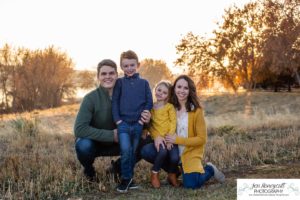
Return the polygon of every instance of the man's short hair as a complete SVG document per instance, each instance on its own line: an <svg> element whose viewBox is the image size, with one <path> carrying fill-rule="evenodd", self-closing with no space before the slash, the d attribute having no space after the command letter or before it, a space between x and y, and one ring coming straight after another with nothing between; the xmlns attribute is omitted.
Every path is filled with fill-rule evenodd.
<svg viewBox="0 0 300 200"><path fill-rule="evenodd" d="M138 62L136 63L139 63L138 57L136 53L134 51L130 50L123 52L120 57L120 66L123 59L134 59Z"/></svg>
<svg viewBox="0 0 300 200"><path fill-rule="evenodd" d="M100 71L103 66L108 66L112 67L117 73L117 66L115 62L113 60L109 59L105 59L100 62L99 63L97 69L97 76L98 76Z"/></svg>

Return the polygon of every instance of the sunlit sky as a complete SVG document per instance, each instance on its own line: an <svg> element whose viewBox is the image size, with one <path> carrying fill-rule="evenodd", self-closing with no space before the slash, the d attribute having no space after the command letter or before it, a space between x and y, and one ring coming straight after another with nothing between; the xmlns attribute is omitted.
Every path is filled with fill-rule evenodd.
<svg viewBox="0 0 300 200"><path fill-rule="evenodd" d="M174 67L173 63L177 58L175 46L179 43L181 38L191 31L195 34L200 35L210 34L217 26L216 22L220 21L225 9L233 5L242 6L251 0L210 0L206 1L196 0L0 0L0 43L1 47L6 43L14 47L24 47L32 49L43 49L53 45L68 54L73 59L76 69L87 69L91 70L95 68L99 61L105 58L110 58L119 63L119 57L121 52L131 49L135 51L141 60L146 58L161 59L165 61L169 67Z"/></svg>

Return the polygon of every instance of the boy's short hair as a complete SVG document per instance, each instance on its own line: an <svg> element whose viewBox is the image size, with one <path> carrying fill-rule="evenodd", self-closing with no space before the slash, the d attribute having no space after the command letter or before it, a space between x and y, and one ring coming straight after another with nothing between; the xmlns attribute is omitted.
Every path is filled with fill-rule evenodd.
<svg viewBox="0 0 300 200"><path fill-rule="evenodd" d="M122 53L120 57L120 65L122 64L122 60L125 59L134 59L138 62L136 63L139 63L138 57L136 53L134 51L130 50L123 52Z"/></svg>
<svg viewBox="0 0 300 200"><path fill-rule="evenodd" d="M109 59L105 59L103 60L98 63L97 70L97 76L99 76L99 73L102 67L104 66L108 66L112 67L117 73L117 66L116 64L113 60Z"/></svg>

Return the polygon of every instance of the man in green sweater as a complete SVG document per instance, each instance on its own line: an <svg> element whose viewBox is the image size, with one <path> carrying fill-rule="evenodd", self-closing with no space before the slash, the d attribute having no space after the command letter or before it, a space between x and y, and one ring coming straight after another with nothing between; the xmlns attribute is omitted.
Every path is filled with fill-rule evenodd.
<svg viewBox="0 0 300 200"><path fill-rule="evenodd" d="M93 164L96 157L103 156L116 156L120 155L120 151L118 142L117 129L112 117L111 96L118 76L117 71L117 66L115 62L109 59L104 59L98 64L97 71L97 78L99 82L99 87L86 95L83 99L74 126L74 131L76 138L75 148L78 159L83 166L85 176L90 180L95 180L95 171ZM145 111L142 115L143 122L147 124L150 120L151 114ZM119 158L116 163L112 163L112 168L119 173L120 165ZM148 143L146 140L141 142L141 145ZM139 149L137 157L140 161Z"/></svg>

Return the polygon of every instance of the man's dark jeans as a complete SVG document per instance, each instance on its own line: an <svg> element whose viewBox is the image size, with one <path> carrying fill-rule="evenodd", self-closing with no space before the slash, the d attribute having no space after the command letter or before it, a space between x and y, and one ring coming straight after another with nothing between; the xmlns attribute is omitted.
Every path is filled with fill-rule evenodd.
<svg viewBox="0 0 300 200"><path fill-rule="evenodd" d="M95 160L95 158L102 156L119 156L120 154L120 148L118 143L109 143L99 142L91 139L85 138L77 138L75 144L75 148L77 156L78 159L84 168L84 174L90 178L94 177L95 175L95 170L93 166L93 164ZM140 151L142 147L146 144L153 142L150 136L145 139L141 139L140 143L137 150L136 158L136 162L140 161L141 159ZM120 169L120 160L119 158L116 162L117 168L119 171ZM120 170L118 173L120 174Z"/></svg>

